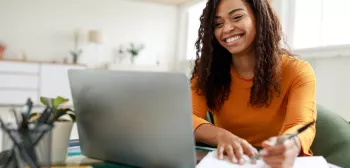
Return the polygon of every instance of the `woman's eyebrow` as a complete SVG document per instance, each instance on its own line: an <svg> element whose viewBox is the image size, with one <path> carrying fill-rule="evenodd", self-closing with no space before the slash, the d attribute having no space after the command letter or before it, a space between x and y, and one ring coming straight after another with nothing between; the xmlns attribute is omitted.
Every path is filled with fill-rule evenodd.
<svg viewBox="0 0 350 168"><path fill-rule="evenodd" d="M241 8L236 8L238 9L234 9L227 13L230 15L238 11L244 10ZM222 17L219 16L215 16L215 19L220 18Z"/></svg>
<svg viewBox="0 0 350 168"><path fill-rule="evenodd" d="M242 8L239 8L231 10L228 14L230 15L238 11L243 10Z"/></svg>

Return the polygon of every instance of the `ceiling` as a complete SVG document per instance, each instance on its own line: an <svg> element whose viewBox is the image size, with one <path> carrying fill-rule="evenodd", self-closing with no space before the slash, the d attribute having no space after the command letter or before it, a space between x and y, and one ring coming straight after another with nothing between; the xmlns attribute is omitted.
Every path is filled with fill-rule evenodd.
<svg viewBox="0 0 350 168"><path fill-rule="evenodd" d="M192 0L144 0L147 1L158 2L172 4L178 5L179 4L185 3L190 1Z"/></svg>

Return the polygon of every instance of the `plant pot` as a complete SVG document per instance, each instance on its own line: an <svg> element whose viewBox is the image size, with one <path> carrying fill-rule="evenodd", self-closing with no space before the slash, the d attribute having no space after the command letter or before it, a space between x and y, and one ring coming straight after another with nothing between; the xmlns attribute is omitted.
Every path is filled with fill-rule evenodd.
<svg viewBox="0 0 350 168"><path fill-rule="evenodd" d="M65 163L67 158L68 145L69 143L71 131L73 126L73 122L69 122L67 121L65 122L56 122L54 123L54 127L52 131L51 152L51 162L54 164L58 164Z"/></svg>
<svg viewBox="0 0 350 168"><path fill-rule="evenodd" d="M5 46L1 44L0 45L0 60L4 59L4 55L6 47L7 46Z"/></svg>
<svg viewBox="0 0 350 168"><path fill-rule="evenodd" d="M4 58L4 51L0 49L0 60L3 60Z"/></svg>

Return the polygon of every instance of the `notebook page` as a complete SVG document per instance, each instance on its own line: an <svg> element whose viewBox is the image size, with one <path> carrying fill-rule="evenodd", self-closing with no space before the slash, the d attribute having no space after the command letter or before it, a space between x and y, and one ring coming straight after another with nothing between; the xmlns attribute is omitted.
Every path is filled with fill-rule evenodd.
<svg viewBox="0 0 350 168"><path fill-rule="evenodd" d="M197 168L211 168L215 167L220 168L268 168L268 166L266 166L262 160L258 160L256 164L251 164L248 162L247 163L243 165L233 164L228 161L227 157L226 157L222 160L217 159L216 151L212 151L205 156L196 167ZM325 159L321 156L316 156L312 157L298 157L295 162L294 164L294 168L308 168L312 167L323 168L329 168L327 163ZM248 159L247 155L243 159L248 160Z"/></svg>

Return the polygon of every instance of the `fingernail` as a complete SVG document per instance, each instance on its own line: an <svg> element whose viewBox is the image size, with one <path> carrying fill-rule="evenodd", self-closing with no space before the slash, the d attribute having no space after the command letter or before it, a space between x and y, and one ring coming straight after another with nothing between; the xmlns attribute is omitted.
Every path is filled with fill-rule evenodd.
<svg viewBox="0 0 350 168"><path fill-rule="evenodd" d="M240 163L242 166L245 162L243 161L245 160L241 158L240 161L239 165Z"/></svg>
<svg viewBox="0 0 350 168"><path fill-rule="evenodd" d="M232 162L235 163L237 163L237 159L236 158L232 158Z"/></svg>
<svg viewBox="0 0 350 168"><path fill-rule="evenodd" d="M266 150L262 150L258 153L260 153L260 155L265 156L268 154Z"/></svg>
<svg viewBox="0 0 350 168"><path fill-rule="evenodd" d="M222 160L223 159L223 155L220 155L219 158L220 159Z"/></svg>

